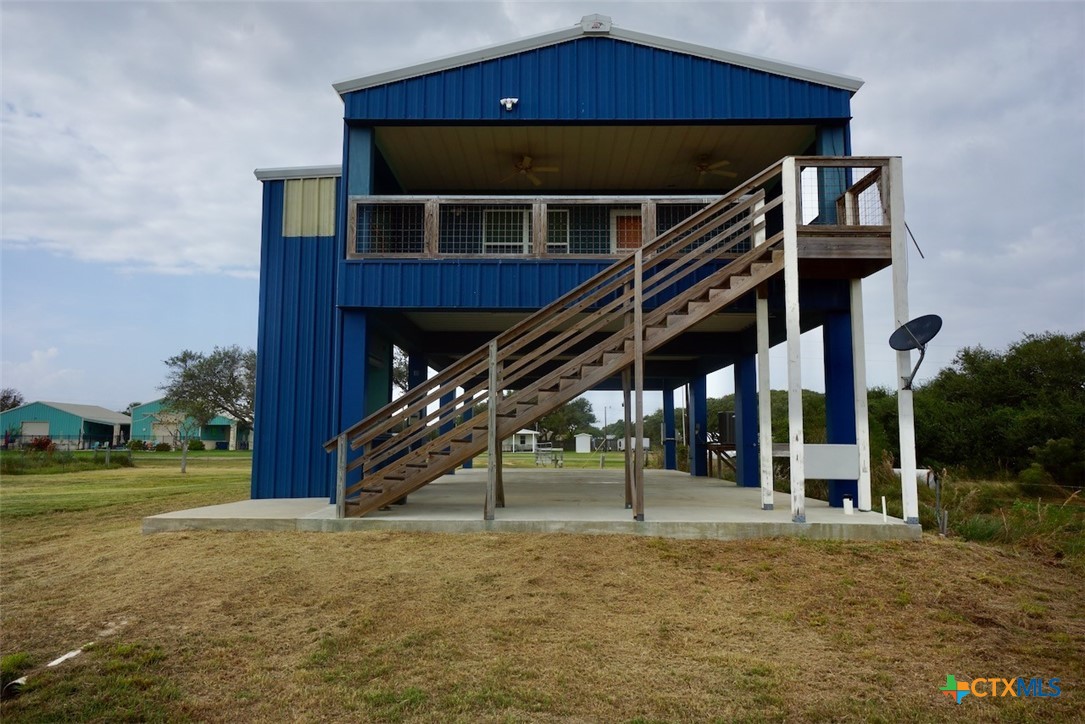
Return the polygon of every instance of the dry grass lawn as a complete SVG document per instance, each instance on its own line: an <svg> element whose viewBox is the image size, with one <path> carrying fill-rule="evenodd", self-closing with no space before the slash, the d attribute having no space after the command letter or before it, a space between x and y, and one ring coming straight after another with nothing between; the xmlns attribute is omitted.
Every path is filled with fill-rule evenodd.
<svg viewBox="0 0 1085 724"><path fill-rule="evenodd" d="M925 538L921 543L715 542L560 535L189 533L140 535L142 515L246 497L245 464L195 459L184 479L171 466L3 480L0 489L2 564L2 654L26 652L37 666L90 641L98 642L90 651L51 670L34 672L23 694L2 704L4 722L52 720L355 721L900 721L1061 721L1082 717L1085 674L1085 585L1080 572L1003 548ZM1062 679L1060 698L968 698L958 707L938 692L948 673L961 678L1031 676ZM50 496L84 496L126 482L137 492L91 510L42 504Z"/></svg>

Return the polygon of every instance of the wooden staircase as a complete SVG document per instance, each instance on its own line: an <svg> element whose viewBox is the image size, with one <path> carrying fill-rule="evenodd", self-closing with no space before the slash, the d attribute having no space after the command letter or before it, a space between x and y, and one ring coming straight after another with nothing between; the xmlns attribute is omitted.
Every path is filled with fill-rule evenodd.
<svg viewBox="0 0 1085 724"><path fill-rule="evenodd" d="M695 325L751 293L783 269L782 232L766 239L766 214L780 204L780 198L767 202L763 185L779 171L776 164L646 245L509 329L426 382L326 443L326 451L338 450L340 510L347 516L359 516L406 496L489 448L490 438L499 443L574 398L633 366L638 359L685 333ZM483 402L487 404L486 417L463 414ZM361 480L348 485L344 480L352 471L361 470Z"/></svg>

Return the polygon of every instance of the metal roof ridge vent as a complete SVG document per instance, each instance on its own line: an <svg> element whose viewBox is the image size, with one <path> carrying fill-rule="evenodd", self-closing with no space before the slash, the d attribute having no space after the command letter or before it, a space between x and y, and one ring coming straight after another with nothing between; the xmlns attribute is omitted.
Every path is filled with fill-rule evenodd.
<svg viewBox="0 0 1085 724"><path fill-rule="evenodd" d="M609 34L613 19L609 16L598 14L592 14L583 16L580 23L584 32L590 34Z"/></svg>

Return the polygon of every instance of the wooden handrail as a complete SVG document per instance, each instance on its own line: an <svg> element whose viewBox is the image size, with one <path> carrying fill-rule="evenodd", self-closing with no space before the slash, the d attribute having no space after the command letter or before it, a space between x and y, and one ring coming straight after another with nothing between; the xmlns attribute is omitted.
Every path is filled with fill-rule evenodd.
<svg viewBox="0 0 1085 724"><path fill-rule="evenodd" d="M502 389L507 389L551 361L561 351L576 347L614 319L628 312L632 301L630 278L634 265L634 255L628 255L495 337L501 359L508 361L502 376ZM376 442L363 457L351 462L349 469L375 470L423 442L430 450L436 441L452 442L460 425L438 435L435 441L426 442L434 430L453 420L460 404L470 404L486 388L489 343L472 351L423 384L343 431L352 449ZM765 228L765 215L781 203L780 197L765 203L763 187L781 172L782 161L778 161L708 206L664 232L642 249L645 300L652 297L723 255ZM882 157L799 157L797 161L803 167L882 167L889 161ZM625 332L612 334L602 343L560 365L538 381L539 386L555 381L574 364L587 364L602 346L620 344ZM498 409L507 411L538 394L538 389L522 390L500 400ZM645 325L656 322L677 307L672 299L645 315ZM718 248L722 236L734 234L737 227L745 227L740 235ZM591 312L593 320L564 326L579 315ZM453 399L428 412L429 406L450 394ZM329 452L336 448L339 435L324 444ZM740 257L747 266L754 256L748 252ZM477 381L468 389L464 384L473 378ZM529 349L531 354L515 355L521 350ZM407 421L407 430L399 429Z"/></svg>
<svg viewBox="0 0 1085 724"><path fill-rule="evenodd" d="M425 383L423 389L427 391L439 387L438 391L427 394L415 402L401 398L390 402L364 419L343 431L351 441L351 446L356 448L354 437L371 426L377 426L356 444L361 445L383 434L390 433L397 423L388 419L392 414L407 405L416 412L442 396L440 390L450 386L454 390L457 385L450 384L463 376L466 370L485 363L488 344L472 351ZM631 270L633 263L632 256L626 256L598 275L577 286L498 336L497 341L499 350L523 335L526 330L539 327L538 321L543 318L553 325L551 318L560 316L558 310L580 297L591 292L620 274ZM644 256L653 255L706 218L710 217L771 178L778 173L782 162L778 161L757 175L692 216L684 220L659 236L641 251ZM324 446L329 453L336 448L338 436L327 441Z"/></svg>

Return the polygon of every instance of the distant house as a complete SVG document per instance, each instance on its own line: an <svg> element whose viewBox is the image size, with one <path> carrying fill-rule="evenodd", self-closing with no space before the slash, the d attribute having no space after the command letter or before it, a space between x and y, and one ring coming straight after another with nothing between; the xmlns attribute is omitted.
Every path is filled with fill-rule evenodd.
<svg viewBox="0 0 1085 724"><path fill-rule="evenodd" d="M503 442L502 449L507 452L534 452L538 449L540 432L529 429L521 429L514 435Z"/></svg>
<svg viewBox="0 0 1085 724"><path fill-rule="evenodd" d="M128 416L99 406L56 402L36 401L0 413L0 423L5 435L5 443L18 446L28 443L35 438L48 437L61 449L84 449L105 446L123 445L129 437L131 420Z"/></svg>
<svg viewBox="0 0 1085 724"><path fill-rule="evenodd" d="M228 450L249 449L252 435L250 430L231 417L223 415L216 416L200 428L192 417L184 417L167 409L162 398L132 408L132 426L131 439L138 440L151 444L167 443L171 445L177 445L185 438L202 440L208 448Z"/></svg>

